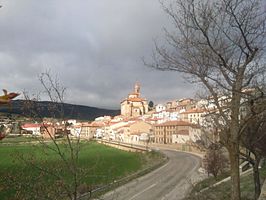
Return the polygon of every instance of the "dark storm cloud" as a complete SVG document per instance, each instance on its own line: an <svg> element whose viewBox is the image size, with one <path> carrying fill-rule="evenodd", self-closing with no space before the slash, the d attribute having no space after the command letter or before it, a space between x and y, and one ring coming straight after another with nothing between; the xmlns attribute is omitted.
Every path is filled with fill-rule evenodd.
<svg viewBox="0 0 266 200"><path fill-rule="evenodd" d="M161 38L163 34L162 28L172 26L156 0L136 0L132 1L118 0L85 1L81 0L72 1L68 0L48 0L44 2L33 0L10 1L2 0L0 4L4 6L0 10L0 28L1 32L0 43L0 78L2 88L18 91L24 90L35 93L42 90L37 76L48 69L54 74L67 89L67 102L109 108L119 108L119 103L133 88L133 84L137 81L141 83L143 96L157 103L181 97L191 96L193 92L191 86L185 83L181 76L176 73L164 72L159 72L146 67L142 64L141 57L149 58L152 51L154 38Z"/></svg>

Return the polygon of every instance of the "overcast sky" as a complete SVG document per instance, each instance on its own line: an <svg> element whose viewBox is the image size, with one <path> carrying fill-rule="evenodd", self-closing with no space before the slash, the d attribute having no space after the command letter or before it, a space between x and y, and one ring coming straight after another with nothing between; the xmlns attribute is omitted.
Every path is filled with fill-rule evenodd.
<svg viewBox="0 0 266 200"><path fill-rule="evenodd" d="M142 57L149 61L152 53L154 39L161 41L163 37L163 27L171 29L171 23L163 11L157 0L50 0L43 1L32 0L0 0L0 4L3 6L0 10L0 78L1 88L5 88L10 91L36 93L43 90L37 76L49 69L51 73L57 76L63 86L67 88L66 102L103 108L120 108L120 101L128 95L133 89L133 85L137 80L141 85L141 92L143 97L156 103L161 103L169 100L194 96L193 86L186 82L180 74L171 72L160 72L145 66L142 61Z"/></svg>

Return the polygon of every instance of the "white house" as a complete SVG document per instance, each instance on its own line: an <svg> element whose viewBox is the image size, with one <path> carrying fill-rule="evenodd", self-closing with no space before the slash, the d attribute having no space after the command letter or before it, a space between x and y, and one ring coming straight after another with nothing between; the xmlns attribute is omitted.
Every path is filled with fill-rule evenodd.
<svg viewBox="0 0 266 200"><path fill-rule="evenodd" d="M182 119L183 120L193 124L197 124L202 125L204 120L204 115L205 117L206 112L205 110L196 108L197 109L191 109L181 113Z"/></svg>
<svg viewBox="0 0 266 200"><path fill-rule="evenodd" d="M76 123L66 128L69 130L70 130L71 135L72 135L76 137L77 137L81 136L82 126L82 124L80 123Z"/></svg>
<svg viewBox="0 0 266 200"><path fill-rule="evenodd" d="M162 111L153 113L152 118L153 119L157 119L155 120L159 123L163 123L169 121L174 121L179 120L181 119L180 115L178 111L164 110Z"/></svg>
<svg viewBox="0 0 266 200"><path fill-rule="evenodd" d="M103 116L95 118L95 121L110 121L111 120L111 116Z"/></svg>
<svg viewBox="0 0 266 200"><path fill-rule="evenodd" d="M190 130L179 130L177 133L172 135L172 143L176 143L183 144L189 141L190 140L189 131Z"/></svg>
<svg viewBox="0 0 266 200"><path fill-rule="evenodd" d="M27 131L32 132L32 135L39 136L41 135L41 129L42 125L40 124L33 124L27 123L29 124L25 124L21 126L22 129Z"/></svg>
<svg viewBox="0 0 266 200"><path fill-rule="evenodd" d="M189 136L191 141L194 142L195 142L202 139L201 136L201 127L197 125L196 125L189 127Z"/></svg>
<svg viewBox="0 0 266 200"><path fill-rule="evenodd" d="M166 106L162 104L157 104L155 107L155 111L158 112L165 111L166 110Z"/></svg>
<svg viewBox="0 0 266 200"><path fill-rule="evenodd" d="M169 120L172 121L180 120L180 115L178 111L172 111L170 112L169 113Z"/></svg>

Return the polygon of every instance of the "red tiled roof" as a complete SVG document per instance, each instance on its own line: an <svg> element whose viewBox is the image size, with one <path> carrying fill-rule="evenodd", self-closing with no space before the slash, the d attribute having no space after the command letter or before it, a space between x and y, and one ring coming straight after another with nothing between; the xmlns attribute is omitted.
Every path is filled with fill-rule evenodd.
<svg viewBox="0 0 266 200"><path fill-rule="evenodd" d="M117 130L129 127L130 125L131 124L126 124L124 125L119 127L113 128L113 130Z"/></svg>
<svg viewBox="0 0 266 200"><path fill-rule="evenodd" d="M182 102L177 105L179 106L186 106L190 104L189 102Z"/></svg>
<svg viewBox="0 0 266 200"><path fill-rule="evenodd" d="M89 126L94 127L101 127L107 125L103 122L100 122L94 121L90 124L89 125Z"/></svg>
<svg viewBox="0 0 266 200"><path fill-rule="evenodd" d="M25 128L36 128L45 127L43 126L48 127L52 127L55 125L49 124L39 124L27 123L29 124L25 124L20 127Z"/></svg>
<svg viewBox="0 0 266 200"><path fill-rule="evenodd" d="M167 121L167 122L160 124L154 125L157 126L191 126L192 124L188 122L182 121Z"/></svg>
<svg viewBox="0 0 266 200"><path fill-rule="evenodd" d="M141 135L143 133L139 132L130 132L130 135Z"/></svg>
<svg viewBox="0 0 266 200"><path fill-rule="evenodd" d="M128 98L128 101L136 102L140 102L145 101L145 99L137 97L133 98Z"/></svg>
<svg viewBox="0 0 266 200"><path fill-rule="evenodd" d="M136 102L139 102L146 101L146 99L138 97L134 97L132 98L127 98L121 101L122 104L124 101Z"/></svg>
<svg viewBox="0 0 266 200"><path fill-rule="evenodd" d="M195 109L191 109L184 112L182 113L184 114L197 113L202 113L207 112L205 110L201 109L197 109L199 108Z"/></svg>
<svg viewBox="0 0 266 200"><path fill-rule="evenodd" d="M25 124L20 127L24 128L39 128L43 125L39 124L32 124L28 123L30 124Z"/></svg>
<svg viewBox="0 0 266 200"><path fill-rule="evenodd" d="M83 126L90 126L90 123L88 122L84 122L79 125Z"/></svg>

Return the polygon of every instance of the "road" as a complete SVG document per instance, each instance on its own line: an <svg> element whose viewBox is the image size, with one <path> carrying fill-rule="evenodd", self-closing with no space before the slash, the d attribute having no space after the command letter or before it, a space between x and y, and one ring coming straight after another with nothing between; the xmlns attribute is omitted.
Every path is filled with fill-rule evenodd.
<svg viewBox="0 0 266 200"><path fill-rule="evenodd" d="M163 152L169 157L169 161L165 165L146 175L136 179L118 188L113 191L109 192L100 198L104 200L178 200L184 198L186 194L190 191L191 186L191 182L195 181L195 178L199 177L197 170L200 166L200 158L194 155L186 153L169 150L163 150Z"/></svg>

